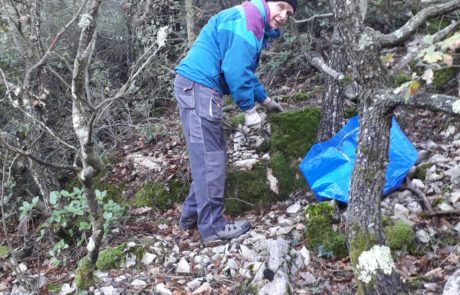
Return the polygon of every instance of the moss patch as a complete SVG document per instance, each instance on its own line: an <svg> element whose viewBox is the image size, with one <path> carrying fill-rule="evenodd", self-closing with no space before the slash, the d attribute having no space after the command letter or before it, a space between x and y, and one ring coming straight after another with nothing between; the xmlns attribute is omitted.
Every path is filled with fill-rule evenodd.
<svg viewBox="0 0 460 295"><path fill-rule="evenodd" d="M426 23L426 27L429 34L434 34L443 29L451 24L451 22L448 18L444 17L431 17L433 18L429 18Z"/></svg>
<svg viewBox="0 0 460 295"><path fill-rule="evenodd" d="M243 113L240 113L235 116L232 117L230 123L233 128L235 128L240 124L244 124L245 118Z"/></svg>
<svg viewBox="0 0 460 295"><path fill-rule="evenodd" d="M416 249L415 239L415 235L413 231L412 227L399 220L397 220L391 225L385 227L384 230L385 236L387 241L387 245L393 250L398 250L407 251L411 253L414 253Z"/></svg>
<svg viewBox="0 0 460 295"><path fill-rule="evenodd" d="M407 82L411 81L412 79L412 77L408 75L404 74L397 74L394 78L394 83L396 87L398 87Z"/></svg>
<svg viewBox="0 0 460 295"><path fill-rule="evenodd" d="M0 245L0 258L4 258L3 259L7 257L9 254L9 250L7 246Z"/></svg>
<svg viewBox="0 0 460 295"><path fill-rule="evenodd" d="M272 133L270 141L270 148L272 153L281 152L289 162L305 155L312 145L314 143L319 126L320 118L320 110L312 108L305 108L300 110L283 112L284 113L270 114L269 118L272 124Z"/></svg>
<svg viewBox="0 0 460 295"><path fill-rule="evenodd" d="M166 186L161 183L157 182L152 182L148 183L135 194L133 205L135 208L144 207L150 207L155 206L160 209L167 209L171 207L174 203L182 200L185 198L186 186L185 184L179 181L173 181Z"/></svg>
<svg viewBox="0 0 460 295"><path fill-rule="evenodd" d="M300 92L296 93L291 96L289 96L283 97L283 101L290 103L300 102L309 100L312 96L312 93L310 92Z"/></svg>
<svg viewBox="0 0 460 295"><path fill-rule="evenodd" d="M419 180L425 181L426 177L426 171L433 166L433 163L425 163L417 166L414 174L414 178L421 179Z"/></svg>
<svg viewBox="0 0 460 295"><path fill-rule="evenodd" d="M100 252L99 255L98 259L96 263L96 266L98 270L105 271L112 269L116 269L118 268L124 263L125 259L125 251L124 251L127 245L128 244L124 243L120 245L110 249L106 249Z"/></svg>
<svg viewBox="0 0 460 295"><path fill-rule="evenodd" d="M61 290L61 285L55 283L51 283L47 285L48 292L50 292L52 294L58 294Z"/></svg>
<svg viewBox="0 0 460 295"><path fill-rule="evenodd" d="M94 285L95 281L93 274L95 267L90 261L89 258L85 257L79 263L76 272L75 279L75 284L78 290L88 290L89 288L90 287Z"/></svg>
<svg viewBox="0 0 460 295"><path fill-rule="evenodd" d="M328 257L334 257L339 258L348 256L347 240L346 236L339 232L334 231L333 226L333 216L335 209L330 203L324 202L310 205L305 209L305 215L307 223L305 234L305 239L307 247L315 251L319 256Z"/></svg>
<svg viewBox="0 0 460 295"><path fill-rule="evenodd" d="M453 67L449 67L449 68L438 69L433 71L433 79L432 86L438 90L443 90L449 81L455 77L457 77L456 76L458 72L458 68Z"/></svg>
<svg viewBox="0 0 460 295"><path fill-rule="evenodd" d="M267 206L277 199L277 196L270 190L266 180L266 169L261 165L259 164L254 166L252 170L248 171L233 170L228 172L225 185L225 209L227 213L234 215L238 215L246 211Z"/></svg>

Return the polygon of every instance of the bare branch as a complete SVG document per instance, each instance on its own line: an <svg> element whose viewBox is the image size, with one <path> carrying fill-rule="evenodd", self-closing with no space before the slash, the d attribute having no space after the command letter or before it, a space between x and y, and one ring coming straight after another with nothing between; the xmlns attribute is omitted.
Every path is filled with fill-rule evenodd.
<svg viewBox="0 0 460 295"><path fill-rule="evenodd" d="M427 43L423 41L416 40L407 45L408 50L407 54L392 68L391 72L392 76L395 72L401 71L400 70L414 59L415 59L421 50L431 45L431 43ZM432 36L432 42L438 42L446 37L458 26L460 22L456 21L442 30L433 35Z"/></svg>
<svg viewBox="0 0 460 295"><path fill-rule="evenodd" d="M406 91L402 91L396 95L393 95L394 102L397 104L407 106L411 106L419 108L424 108L429 109L435 111L440 111L451 114L456 115L460 115L454 111L452 106L455 101L459 100L458 97L440 94L434 94L426 92L420 92L412 96L408 99L405 98Z"/></svg>
<svg viewBox="0 0 460 295"><path fill-rule="evenodd" d="M314 66L319 70L324 73L330 76L334 79L338 81L342 81L347 77L343 74L336 71L328 66L323 59L320 54L315 52L311 52L310 54L306 54L304 55L308 62Z"/></svg>
<svg viewBox="0 0 460 295"><path fill-rule="evenodd" d="M23 86L25 86L29 85L31 76L31 73L41 66L44 63L55 47L59 39L67 30L78 18L86 5L87 1L84 1L83 3L77 12L71 20L56 34L48 48L39 61L27 70L25 76Z"/></svg>
<svg viewBox="0 0 460 295"><path fill-rule="evenodd" d="M393 32L389 34L381 34L380 32L374 31L372 33L377 36L377 41L381 47L386 47L393 46L399 44L409 38L412 33L430 17L441 15L447 13L460 9L460 0L453 0L448 2L430 6L422 10L414 16L400 28Z"/></svg>
<svg viewBox="0 0 460 295"><path fill-rule="evenodd" d="M318 14L311 17L307 19L297 20L293 18L291 18L294 23L298 24L310 22L317 18L327 17L331 17L334 15L331 13L327 13L325 14Z"/></svg>
<svg viewBox="0 0 460 295"><path fill-rule="evenodd" d="M18 148L7 143L4 139L2 135L0 135L0 144L2 145L9 150L13 152L24 156L31 159L36 162L45 166L52 168L68 170L76 172L80 171L79 170L78 168L73 166L67 165L59 164L48 162L28 152L22 150Z"/></svg>

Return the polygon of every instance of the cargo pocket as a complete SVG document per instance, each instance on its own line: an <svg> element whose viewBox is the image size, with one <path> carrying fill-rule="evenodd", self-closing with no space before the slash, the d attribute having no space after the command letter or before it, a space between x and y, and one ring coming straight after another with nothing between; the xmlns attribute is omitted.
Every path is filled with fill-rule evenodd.
<svg viewBox="0 0 460 295"><path fill-rule="evenodd" d="M184 108L191 109L195 107L195 104L193 94L194 82L186 78L179 75L177 75L175 80L174 81L174 92L176 97L177 105L180 108Z"/></svg>
<svg viewBox="0 0 460 295"><path fill-rule="evenodd" d="M223 116L222 107L223 109L223 99L218 92L212 89L205 87L201 87L200 95L199 100L200 107L199 108L199 115L211 121L218 121L222 120Z"/></svg>
<svg viewBox="0 0 460 295"><path fill-rule="evenodd" d="M219 199L223 202L225 182L225 160L226 156L225 151L215 151L211 152L206 152L205 156L206 158L206 167L207 187L208 197L212 199Z"/></svg>

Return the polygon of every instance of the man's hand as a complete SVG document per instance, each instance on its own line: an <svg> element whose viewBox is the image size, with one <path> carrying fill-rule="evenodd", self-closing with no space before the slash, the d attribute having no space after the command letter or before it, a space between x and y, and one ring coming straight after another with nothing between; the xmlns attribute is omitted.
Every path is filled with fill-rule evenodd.
<svg viewBox="0 0 460 295"><path fill-rule="evenodd" d="M253 129L257 129L261 127L261 118L259 114L257 112L255 107L251 108L253 109L246 110L244 113L245 121L244 125L248 127Z"/></svg>
<svg viewBox="0 0 460 295"><path fill-rule="evenodd" d="M284 112L284 110L280 104L278 103L273 99L269 97L267 97L263 103L262 102L262 106L266 109L267 112Z"/></svg>

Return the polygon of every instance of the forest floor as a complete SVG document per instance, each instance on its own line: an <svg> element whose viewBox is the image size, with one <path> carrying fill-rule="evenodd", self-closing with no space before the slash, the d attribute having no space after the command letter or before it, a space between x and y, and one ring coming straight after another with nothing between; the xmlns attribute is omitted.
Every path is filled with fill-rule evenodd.
<svg viewBox="0 0 460 295"><path fill-rule="evenodd" d="M159 211L152 208L132 209L126 218L110 228L102 248L112 247L125 243L136 245L149 241L143 262L136 264L128 254L121 268L98 272L98 282L92 292L98 294L257 294L254 286L261 264L272 258L268 244L278 241L286 241L289 247L285 256L291 276L288 280L292 294L355 294L356 287L349 258L335 259L319 256L304 248L304 222L303 209L307 204L316 202L312 193L307 191L294 194L286 201L276 203L268 210L253 210L240 217L251 221L252 230L240 238L225 243L206 245L201 242L197 231L181 231L176 224L180 211L180 204L167 211ZM410 294L441 294L448 277L458 268L460 253L460 230L458 214L422 218L423 212L411 212L407 216L415 232L422 230L428 237L422 233L417 236L417 247L416 252L398 251L395 256L396 267L411 289ZM40 294L72 294L76 265L86 250L83 246L66 250L67 261L65 266L54 267L50 264L45 249L23 244L24 231L19 230L9 237L16 248L29 248L30 253L21 256L19 262L24 271L22 276L15 275L7 258L0 261L0 294L31 294L25 289L22 278L36 286ZM401 128L417 149L428 151L431 156L438 154L444 157L444 163L460 163L460 155L455 149L460 150L460 119L429 111L397 110L396 115ZM171 169L164 172L168 175L187 174L188 169L180 134L181 128L177 119L177 111L171 109L161 120L167 124L167 132L148 144L141 138L131 141L120 148L119 153L125 156L136 151L142 151L154 155L163 155ZM441 194L425 182L427 198L434 204L447 203L458 209L458 200L451 201L454 192L460 191L445 174L436 181L441 190ZM393 218L398 218L392 210L396 202L406 207L412 199L406 200L402 189L389 196L395 201L387 201L389 210L383 212ZM110 179L129 180L132 176L125 162L114 165ZM257 282L259 290L270 283L270 275L263 273ZM415 195L408 196L421 204ZM282 294L273 289L270 294ZM446 165L438 169L448 170ZM4 241L3 232L0 237Z"/></svg>

